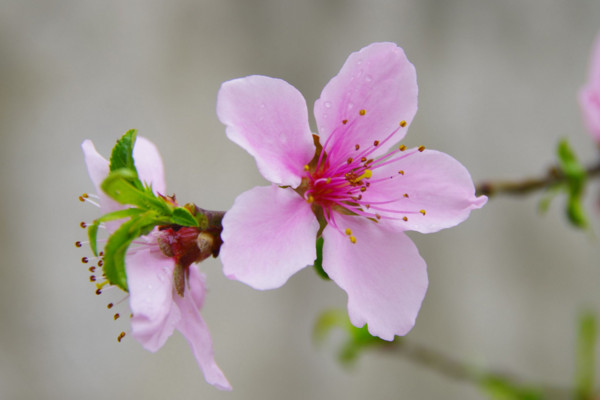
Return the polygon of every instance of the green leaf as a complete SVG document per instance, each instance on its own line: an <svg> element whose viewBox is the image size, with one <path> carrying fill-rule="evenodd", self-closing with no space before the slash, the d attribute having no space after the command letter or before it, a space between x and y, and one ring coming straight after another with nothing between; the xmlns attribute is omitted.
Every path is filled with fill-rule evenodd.
<svg viewBox="0 0 600 400"><path fill-rule="evenodd" d="M182 207L178 207L173 210L173 214L171 218L171 222L177 225L193 227L198 227L199 223L197 219L192 215L190 211Z"/></svg>
<svg viewBox="0 0 600 400"><path fill-rule="evenodd" d="M594 314L590 312L586 312L581 315L579 322L576 357L576 365L575 386L577 395L577 399L592 399L594 392L595 362L595 353L598 333L597 320Z"/></svg>
<svg viewBox="0 0 600 400"><path fill-rule="evenodd" d="M118 140L111 153L109 167L111 172L120 169L126 169L134 172L137 178L137 171L135 167L133 156L133 149L137 134L137 130L133 129L128 131Z"/></svg>
<svg viewBox="0 0 600 400"><path fill-rule="evenodd" d="M321 236L316 241L316 260L314 261L314 265L313 265L316 272L320 277L326 280L330 279L328 275L324 270L322 266L322 256L324 240Z"/></svg>
<svg viewBox="0 0 600 400"><path fill-rule="evenodd" d="M135 208L127 208L129 209L120 210L109 213L102 216L94 221L88 228L88 236L90 243L90 247L94 256L98 256L97 249L97 233L99 226L102 222L111 221L126 218L141 214L141 213L145 211Z"/></svg>
<svg viewBox="0 0 600 400"><path fill-rule="evenodd" d="M154 211L147 211L142 214L132 218L124 223L110 236L104 249L104 259L103 271L108 281L126 291L128 291L127 284L127 279L125 267L125 258L126 252L131 242L140 236L146 234L155 226L159 224L160 218Z"/></svg>
<svg viewBox="0 0 600 400"><path fill-rule="evenodd" d="M141 189L132 184L132 178L137 179L132 171L127 169L120 169L110 172L101 185L102 190L113 199L122 204L130 205L134 205L144 210L153 210L162 215L170 217L173 212L171 206L165 201L157 197L149 189Z"/></svg>

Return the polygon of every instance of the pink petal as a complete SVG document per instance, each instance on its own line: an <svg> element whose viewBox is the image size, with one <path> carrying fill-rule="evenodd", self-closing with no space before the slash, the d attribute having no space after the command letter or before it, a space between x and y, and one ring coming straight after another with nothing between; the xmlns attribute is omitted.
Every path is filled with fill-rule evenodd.
<svg viewBox="0 0 600 400"><path fill-rule="evenodd" d="M393 340L394 335L404 335L412 329L428 285L425 261L421 258L415 245L404 233L394 231L382 224L363 218L344 215L335 215L336 223L343 230L350 228L357 241L353 245L347 236L330 225L324 229L323 266L327 274L348 294L348 311L351 322L358 327L368 324L368 329L371 334L386 340Z"/></svg>
<svg viewBox="0 0 600 400"><path fill-rule="evenodd" d="M381 205L382 207L407 212L405 213L390 213L380 212L381 216L388 215L396 219L394 223L403 230L413 230L423 233L429 233L457 225L469 217L471 210L480 208L488 201L486 196L476 197L474 185L471 176L465 167L452 157L444 153L432 150L427 150L420 152L415 149L408 149L405 154L415 153L399 161L380 168L374 168L372 181L382 178L393 177L370 185L369 189L363 194L363 199L374 204L379 201L398 200L393 203ZM409 219L405 222L401 218L405 216ZM421 209L425 211L425 215L420 214Z"/></svg>
<svg viewBox="0 0 600 400"><path fill-rule="evenodd" d="M173 302L173 278L174 260L163 255L153 247L142 247L129 252L126 257L126 269L128 285L130 296L130 305L133 315L131 323L132 327L132 336L141 343L143 347L152 352L157 351L165 342L172 333L181 316L178 309Z"/></svg>
<svg viewBox="0 0 600 400"><path fill-rule="evenodd" d="M96 193L99 197L100 210L102 215L110 212L119 210L124 208L124 206L108 197L101 189L100 186L103 181L107 176L109 171L109 162L97 152L97 151L91 140L85 140L82 144L82 149L84 154L84 158L87 168L89 177L94 185ZM110 229L111 232L121 224L118 223Z"/></svg>
<svg viewBox="0 0 600 400"><path fill-rule="evenodd" d="M141 136L137 136L133 151L134 162L140 179L141 181L152 185L154 193L166 194L166 184L164 174L164 169L161 157L159 151L153 143L147 139Z"/></svg>
<svg viewBox="0 0 600 400"><path fill-rule="evenodd" d="M403 50L392 43L374 43L356 52L351 54L338 74L323 89L320 99L315 102L314 111L322 146L326 142L330 135L335 134L326 148L330 154L333 145L340 153L342 158L353 151L356 144L363 148L371 146L375 140L381 141L397 129L394 135L380 151L384 151L391 145L402 139L417 110L417 99L418 91L415 68L408 60ZM408 125L403 128L398 125L404 120ZM359 110L364 110L365 114L361 116Z"/></svg>
<svg viewBox="0 0 600 400"><path fill-rule="evenodd" d="M596 141L600 142L600 35L598 35L595 43L589 70L588 82L581 90L579 94L579 100L582 111L584 122L587 129L592 135Z"/></svg>
<svg viewBox="0 0 600 400"><path fill-rule="evenodd" d="M308 164L313 157L315 149L308 121L308 115L305 100L298 90L283 80L261 76L251 76L232 80L222 84L217 101L217 113L221 122L226 125L226 132L229 139L241 146L255 158L260 172L268 180L276 184L297 187L300 183L304 165Z"/></svg>
<svg viewBox="0 0 600 400"><path fill-rule="evenodd" d="M283 189L274 185L269 187L256 187L238 196L233 206L225 215L223 222L222 245L220 253L225 275L249 285L256 289L270 289L280 287L296 272L313 262L316 257L316 236L319 226L309 204L291 189Z"/></svg>
<svg viewBox="0 0 600 400"><path fill-rule="evenodd" d="M203 299L205 291L203 276L195 267L191 266L188 284L183 297L176 294L172 295L174 300L181 313L181 317L177 323L177 328L184 336L188 342L201 369L207 382L221 390L231 390L231 386L221 370L216 363L214 359L212 342L209 331L200 313L200 307L198 303L198 299Z"/></svg>

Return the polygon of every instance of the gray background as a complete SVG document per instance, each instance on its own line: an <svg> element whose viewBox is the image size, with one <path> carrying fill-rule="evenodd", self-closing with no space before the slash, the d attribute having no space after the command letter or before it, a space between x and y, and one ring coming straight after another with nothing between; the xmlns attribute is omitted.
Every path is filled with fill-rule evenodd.
<svg viewBox="0 0 600 400"><path fill-rule="evenodd" d="M345 307L345 295L336 285L322 281L309 269L303 270L278 291L258 292L223 277L219 260L210 260L199 267L208 274L209 292L203 313L213 335L217 360L234 387L233 393L221 393L205 383L185 340L177 332L157 354L147 353L131 337L118 344L115 337L128 326L124 318L114 322L105 304L123 297L117 292L96 296L80 258L88 253L72 245L86 236L78 222L95 218L96 208L77 202L77 195L92 188L83 165L79 144L89 137L105 155L125 129L136 128L159 146L165 162L169 190L206 208L227 209L240 192L264 183L250 156L227 139L214 111L220 82L253 73L285 78L306 96L310 108L327 81L337 73L348 54L374 41L396 41L417 68L420 90L419 111L405 142L449 152L471 170L474 179L523 177L540 173L551 163L557 139L567 135L582 158L590 161L598 154L583 128L575 95L585 79L590 49L600 26L600 2L530 0L399 1L175 0L163 1L3 0L0 5L0 173L2 185L0 220L0 398L5 399L307 399L311 398L376 399L482 398L478 389L443 377L396 356L377 353L365 354L351 371L339 367L333 355L343 336L336 334L320 349L311 342L312 323L322 309ZM513 371L530 380L569 385L572 377L576 314L585 307L600 311L599 239L567 227L558 200L544 218L536 215L537 196L524 199L496 198L459 227L431 235L412 234L428 264L430 287L415 328L407 338L480 366ZM589 205L599 233L598 212L591 195Z"/></svg>

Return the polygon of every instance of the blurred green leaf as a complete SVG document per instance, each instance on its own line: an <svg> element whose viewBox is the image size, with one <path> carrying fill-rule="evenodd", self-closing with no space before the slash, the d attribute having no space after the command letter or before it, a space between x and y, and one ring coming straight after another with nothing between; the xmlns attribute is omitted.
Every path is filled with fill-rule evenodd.
<svg viewBox="0 0 600 400"><path fill-rule="evenodd" d="M544 399L543 393L539 389L517 385L516 385L508 380L496 375L484 377L481 382L482 389L493 399L498 400L540 400Z"/></svg>
<svg viewBox="0 0 600 400"><path fill-rule="evenodd" d="M586 312L581 315L579 320L576 355L576 365L575 386L577 395L577 399L585 400L592 399L594 394L595 360L595 353L598 333L596 316L591 312Z"/></svg>
<svg viewBox="0 0 600 400"><path fill-rule="evenodd" d="M369 334L367 325L359 328L352 325L345 311L337 310L330 310L322 313L317 320L314 328L313 335L315 342L319 343L323 342L333 329L338 328L346 334L346 340L338 352L338 358L342 364L349 365L356 360L362 350L376 346L390 345L391 342L385 341Z"/></svg>
<svg viewBox="0 0 600 400"><path fill-rule="evenodd" d="M584 167L579 162L574 152L566 139L562 139L559 143L557 150L557 154L561 171L564 175L566 179L565 188L568 196L566 208L566 214L570 222L575 226L581 228L585 228L588 226L587 217L582 204L584 196L587 179L587 175Z"/></svg>

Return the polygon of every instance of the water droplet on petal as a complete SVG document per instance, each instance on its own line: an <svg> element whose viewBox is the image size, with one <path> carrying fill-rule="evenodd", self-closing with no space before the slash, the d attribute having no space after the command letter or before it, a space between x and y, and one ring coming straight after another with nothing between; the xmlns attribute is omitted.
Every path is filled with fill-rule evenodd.
<svg viewBox="0 0 600 400"><path fill-rule="evenodd" d="M353 108L354 106L354 104L350 102L349 104L348 102L348 106L347 106L349 110Z"/></svg>
<svg viewBox="0 0 600 400"><path fill-rule="evenodd" d="M327 108L331 108L332 105L331 102L327 101L324 103L324 106Z"/></svg>

